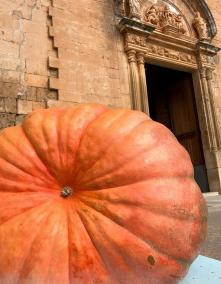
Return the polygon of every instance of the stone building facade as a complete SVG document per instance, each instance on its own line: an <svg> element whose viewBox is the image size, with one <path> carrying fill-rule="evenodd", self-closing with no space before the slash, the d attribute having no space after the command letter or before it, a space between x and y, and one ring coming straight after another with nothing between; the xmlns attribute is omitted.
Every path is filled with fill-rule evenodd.
<svg viewBox="0 0 221 284"><path fill-rule="evenodd" d="M172 130L178 139L190 153L195 169L196 177L203 181L202 188L206 191L221 191L221 76L221 64L219 51L221 46L221 6L219 0L83 0L79 1L67 0L5 0L0 2L0 129L19 124L26 115L36 109L70 105L88 102L99 102L111 107L130 108L143 111Z"/></svg>

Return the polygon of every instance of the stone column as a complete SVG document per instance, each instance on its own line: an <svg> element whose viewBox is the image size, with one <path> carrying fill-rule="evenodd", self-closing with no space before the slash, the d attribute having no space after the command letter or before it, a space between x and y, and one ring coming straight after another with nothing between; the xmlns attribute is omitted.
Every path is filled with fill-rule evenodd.
<svg viewBox="0 0 221 284"><path fill-rule="evenodd" d="M201 77L202 89L203 92L202 97L202 102L205 115L204 114L206 124L207 138L208 146L210 151L216 150L217 147L214 132L215 132L214 127L212 116L212 113L210 101L210 96L208 88L206 72L206 68L202 68L200 73Z"/></svg>
<svg viewBox="0 0 221 284"><path fill-rule="evenodd" d="M138 53L137 56L138 67L140 83L140 87L141 101L141 107L142 111L146 113L149 117L149 111L148 96L146 80L145 66L144 65L145 63L144 58L144 54L142 53Z"/></svg>
<svg viewBox="0 0 221 284"><path fill-rule="evenodd" d="M221 139L220 134L219 127L217 119L217 112L214 99L215 93L214 95L214 90L212 81L213 77L213 72L211 69L207 69L206 72L206 77L208 88L208 93L209 93L211 109L213 122L214 126L214 133L216 140L216 145L219 150L221 147Z"/></svg>
<svg viewBox="0 0 221 284"><path fill-rule="evenodd" d="M128 58L130 70L131 89L132 99L132 105L133 109L142 111L141 106L140 92L139 81L138 71L137 64L136 55L136 51L134 50L130 50L128 51L127 52Z"/></svg>

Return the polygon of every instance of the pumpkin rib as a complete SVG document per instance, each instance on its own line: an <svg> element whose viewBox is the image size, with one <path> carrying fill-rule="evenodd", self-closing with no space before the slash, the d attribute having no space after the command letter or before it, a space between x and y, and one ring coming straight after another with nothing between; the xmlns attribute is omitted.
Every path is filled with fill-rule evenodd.
<svg viewBox="0 0 221 284"><path fill-rule="evenodd" d="M20 279L23 273L25 267L28 262L28 260L30 257L32 249L37 238L39 237L38 234L41 230L41 227L43 225L47 222L47 219L45 219L44 222L43 221L40 227L40 225L39 224L38 231L36 233L34 238L31 243L29 247L28 253L27 253L25 258L23 262L19 272L20 272L18 276L18 284L20 281Z"/></svg>
<svg viewBox="0 0 221 284"><path fill-rule="evenodd" d="M34 280L38 283L44 283L43 279L50 279L49 275L50 271L51 264L54 265L52 262L52 257L54 258L53 252L56 250L56 246L57 242L61 237L60 235L61 221L64 221L65 212L62 214L58 214L54 208L50 206L49 210L52 212L48 212L47 216L44 221L40 225L35 237L32 241L30 248L23 263L22 269L20 271L20 279L26 278L34 272ZM44 239L46 235L45 230L50 232L50 245L46 247L44 246L43 248L47 249L45 254L43 254L43 259L39 258L42 262L42 263L38 260L38 250L35 248L38 248L39 238L41 241L43 236L43 244L45 241ZM43 261L47 260L46 261L47 265L44 265L40 271L43 272L40 279L35 278L40 276L38 274L36 275L36 266L38 271L39 269L38 265L42 266ZM57 203L58 207L63 211L63 208ZM47 227L52 229L50 230L46 229ZM54 222L55 217L56 214L56 221ZM40 253L42 258L42 252L39 252ZM37 262L36 259L36 254L37 256ZM65 226L66 227L67 223Z"/></svg>
<svg viewBox="0 0 221 284"><path fill-rule="evenodd" d="M26 171L21 168L20 168L16 165L12 163L12 162L5 159L2 159L0 156L0 159L4 160L4 162L5 162L12 167L17 170L19 175L19 171L28 176L32 178L34 177L35 178L38 180L40 180L40 181L45 183L45 180L44 180L37 176L35 176L30 173ZM4 176L3 180L5 180L5 181L7 180L9 181L14 182L16 181L11 180L12 177L5 178ZM42 186L40 185L35 184L35 186L42 188ZM3 184L6 182L3 181L2 185ZM0 192L2 189L3 188L0 188ZM44 187L48 187L47 185Z"/></svg>
<svg viewBox="0 0 221 284"><path fill-rule="evenodd" d="M48 199L53 197L53 199L57 199L58 198L53 195L55 194L50 193L44 194L43 192L43 196L45 196L45 200L43 197L42 199L44 200L39 200L35 203L34 199L35 199L39 196L39 192L33 192L29 194L27 192L17 192L12 194L11 192L0 192L0 200L2 197L2 199L7 201L7 205L13 203L14 200L7 200L5 195L10 195L10 199L13 194L14 194L15 198L16 206L13 207L14 210L16 210L12 215L11 213L9 217L4 216L7 212L7 211L0 208L1 219L0 226L2 225L13 218L18 216L26 212L28 213L28 211L33 209L44 204L44 203L51 202L51 200L49 201ZM24 201L19 203L19 197L17 200L16 198L18 194L21 200L23 199L22 193L25 195L25 199L31 198L31 200L26 201L26 203L24 203ZM17 206L21 204L21 208ZM23 204L26 204L26 207L22 207L25 205ZM9 207L8 207L9 209L11 208Z"/></svg>
<svg viewBox="0 0 221 284"><path fill-rule="evenodd" d="M90 125L106 112L110 111L109 110L109 109L103 106L103 107L102 111L98 112L96 117L95 117L89 121L88 122L87 124L82 131L80 138L78 142L78 145L76 147L77 149L75 153L75 157L74 161L76 162L77 157L79 152L80 146L81 143L83 139L85 134L86 134L88 129ZM76 166L73 172L73 176L76 176L77 172L76 174ZM94 104L94 106L99 106L100 108L100 105ZM67 131L69 135L70 137L70 131ZM68 130L70 129L70 125L69 124ZM85 105L87 105L86 103Z"/></svg>
<svg viewBox="0 0 221 284"><path fill-rule="evenodd" d="M69 275L70 283L75 283L76 278L74 282L73 275L75 273L80 273L80 274L86 270L91 283L93 279L95 281L94 283L106 283L106 282L99 280L101 278L106 278L109 273L108 269L97 249L88 232L80 216L75 208L74 211L74 216L72 212L73 210L73 206L69 206L67 211L68 221L68 236L69 244L73 244L72 243L74 239L72 233L73 235L73 230L76 230L76 228L70 227L71 221L75 220L75 227L77 223L77 229L82 228L82 232L80 240L80 246L86 246L82 252L82 248L80 247L81 251L78 259L77 257L77 264L72 260L73 256L73 251L76 251L70 245L69 250ZM74 242L74 246L76 246L78 252L79 246L79 240ZM73 271L73 265L77 266L77 268L80 268L80 271ZM87 282L88 279L85 279L85 282L79 282L83 284ZM83 264L82 261L82 257L81 253L83 253ZM90 270L90 265L92 265L92 270ZM99 277L98 282L97 281L96 277ZM89 244L85 243L85 239ZM110 284L114 284L111 281ZM72 236L72 239L69 237ZM86 263L89 262L89 265Z"/></svg>
<svg viewBox="0 0 221 284"><path fill-rule="evenodd" d="M166 253L166 252L170 246L170 241L167 242L167 244L163 243L162 241L150 234L142 235L143 233L142 229L137 231L133 233L137 238L142 240L152 246L151 247L165 255L170 256L170 258L185 262L190 258L190 250L193 256L192 245L190 245L183 255L179 258L175 255L180 254L177 250L175 251L171 250L170 253ZM93 206L93 202L88 202L85 200L80 199L84 204L101 214L113 222L131 232L130 224L128 219L122 218L118 219L118 215L116 213L114 216L114 212L118 212L117 209L119 209L119 213L121 208L116 208L116 211L111 211L105 207L104 208L97 206ZM195 220L184 219L180 221L179 227L187 227L187 225L192 226L196 224ZM154 232L154 228L152 222L146 222L148 223L143 222L143 227L145 223L146 231ZM168 239L167 235L170 227L164 226L165 232L161 230L161 239ZM157 220L158 214L148 209L144 208L142 210L149 211L150 216L156 215L155 221ZM183 241L177 243L177 247L183 248ZM164 216L165 220L165 224L172 216ZM191 236L193 242L195 236ZM159 228L156 228L156 234L158 229L160 233ZM197 225L201 225L200 221ZM181 239L182 240L182 234L180 234ZM137 216L137 220L140 220ZM102 211L106 210L105 213ZM187 231L191 231L190 229ZM153 218L150 219L153 220Z"/></svg>
<svg viewBox="0 0 221 284"><path fill-rule="evenodd" d="M95 158L92 163L91 163L89 167L87 167L87 170L89 170L100 161L109 149L107 148L109 147L105 147L101 152L98 158ZM127 113L128 111L127 109L127 111L123 112L120 112L119 110L119 116L115 117L115 119L111 121L111 124L106 128L110 128L114 126L112 125L115 124L119 118L123 117L125 114L125 112ZM147 122L151 121L146 118L148 117L144 117L142 121L141 121L131 129L127 130L131 132L132 131L136 128L140 126L143 122ZM109 139L108 143L109 145L113 143L116 139L115 137L111 140ZM108 110L108 111L101 114L102 115L107 114L108 116L108 112L110 112L113 110ZM88 124L88 128L95 122L97 121L95 120L94 121L93 120L89 126ZM124 139L126 139L126 137L127 136L132 135L129 133L128 135L128 132L125 137L125 133L124 135ZM80 150L81 144L80 142L79 144L79 149L78 153ZM81 142L84 138L83 134L82 137ZM100 117L97 117L97 119L100 119ZM117 138L118 139L119 135ZM76 175L78 174L77 172ZM86 132L85 134L87 134Z"/></svg>
<svg viewBox="0 0 221 284"><path fill-rule="evenodd" d="M68 141L70 140L71 126L71 122L75 114L75 112L68 108L66 110L65 108L61 115L62 117L58 120L58 124L57 131L58 131L63 128L63 125L66 125L67 129L65 133L65 138L63 142L63 145L68 145ZM64 160L67 161L68 161L68 154L69 154L66 150L66 156ZM62 151L59 151L60 155L60 161L64 162L61 156ZM62 143L60 139L59 141L59 147L58 149L62 149L62 147L60 145ZM57 134L58 136L59 138L59 134ZM63 135L64 137L64 132ZM69 114L70 112L70 116ZM77 113L77 110L76 111Z"/></svg>
<svg viewBox="0 0 221 284"><path fill-rule="evenodd" d="M156 250L150 246L147 242L145 242L141 239L137 238L134 234L123 227L120 226L114 222L110 221L111 220L104 215L94 210L95 214L101 215L103 219L108 220L109 225L110 223L119 228L127 233L127 236L137 241L136 242L136 243L145 247L148 248L149 253L147 254L152 255L157 255L158 257L157 261L159 262L160 260L172 262L177 268L180 272L179 273L184 271L185 270L189 267L190 263L180 260L176 260L170 257L165 254L163 254L157 250ZM134 273L134 268L130 263L130 261L134 261L133 259L129 259L125 256L124 256L120 254L118 255L122 257L124 261L127 266L127 270ZM78 214L82 214L83 218L89 218L91 222L90 221L91 226L92 224L96 225L96 230L97 232L97 227L99 224L96 219L90 217L89 214L84 213L82 209ZM115 248L112 250L116 253L120 247L118 249L115 244L113 244ZM102 255L104 251L103 247L102 249L99 249L100 254ZM167 283L171 283L172 282L167 282L164 278L164 282L158 282L161 284ZM92 209L86 205L83 202L83 205L87 208ZM126 281L128 282L122 282L122 283L133 283L135 282L130 282ZM164 277L169 276L162 272L164 275ZM109 240L109 245L113 242ZM140 281L139 283L146 283L146 281L144 282ZM95 235L94 233L90 232L91 235ZM136 246L135 245L132 247L136 249ZM116 270L112 272L112 273L116 273ZM112 263L112 266L116 264ZM105 231L107 235L107 231L105 230ZM154 251L156 253L151 253ZM121 283L120 281L116 283ZM154 283L156 282L152 282L150 283ZM111 236L111 233L110 235L107 236ZM102 232L99 233L102 234ZM127 252L127 250L124 251Z"/></svg>
<svg viewBox="0 0 221 284"><path fill-rule="evenodd" d="M47 202L43 202L40 204L30 208L26 209L28 210L24 210L24 211L19 213L14 216L13 216L4 222L0 224L0 226L3 226L7 223L11 221L13 221L13 219L18 217L29 212L29 211L33 211L31 210L38 208L36 207L43 206L43 205L51 202L53 201L49 201Z"/></svg>
<svg viewBox="0 0 221 284"><path fill-rule="evenodd" d="M25 172L24 165L20 163L14 163L19 161L15 159L13 164L13 159L10 158L6 159L6 155L2 155L2 152L0 152L2 157L1 158L10 164L14 165L15 167L28 174L34 177L43 181L43 182L48 184L49 181L53 183L55 182L55 179L48 173L47 168L38 157L37 161L34 161L37 157L35 149L26 136L21 126L16 126L14 129L10 128L4 131L4 135L0 135L0 138L6 143L12 147L10 153L16 153L16 157L17 156L25 160L25 164L28 164L29 168L31 166L32 169L41 173L41 177L38 175L37 177L34 173L30 173L26 171ZM24 147L21 150L21 144L17 144L16 134L19 135L19 139L21 139L22 137ZM28 158L25 154L26 147L30 147L32 149L27 149L29 152L30 150L33 152L31 156L30 155L28 160ZM7 149L5 154L7 154L8 148L9 147L6 147ZM33 156L34 153L34 158Z"/></svg>
<svg viewBox="0 0 221 284"><path fill-rule="evenodd" d="M154 250L154 252L157 252L164 256L165 256L169 259L174 261L174 260L178 262L183 265L189 265L189 261L187 261L184 259L179 259L172 256L161 250L161 248L155 245L149 240L144 240L138 236L133 232L130 231L125 227L109 218L109 216L107 216L102 212L99 211L85 203L84 201L80 200L85 206L91 209L97 213L102 215L104 217L109 220L114 224L120 227L121 227L121 229L125 230L130 234L132 235L140 241L146 244Z"/></svg>
<svg viewBox="0 0 221 284"><path fill-rule="evenodd" d="M84 184L87 185L87 184L92 182L96 182L96 179L103 178L105 178L106 175L109 175L109 173L114 173L114 172L119 170L120 167L121 169L123 164L124 165L129 161L131 160L136 156L142 153L143 151L143 149L140 149L140 152L137 152L133 155L129 157L125 160L124 160L120 163L119 163L117 167L114 167L114 171L113 170L113 168L110 168L107 172L103 173L102 174L97 176L95 180L94 178L84 181ZM106 149L103 153L99 153L101 154L99 159L96 159L92 166L87 169L88 170L89 170L95 165L102 159L104 154L110 149L106 148ZM133 128L139 127L143 122L147 122L145 120L135 127ZM79 180L78 183L81 184L81 180ZM152 149L148 149L149 152ZM127 135L130 136L130 135L131 134Z"/></svg>
<svg viewBox="0 0 221 284"><path fill-rule="evenodd" d="M50 122L54 120L58 121L59 119L57 109L50 109L50 111L44 115L44 113L33 112L32 116L26 117L22 124L22 127L24 131L27 138L32 145L35 150L38 157L47 168L53 178L56 178L60 185L60 186L64 186L63 181L59 180L61 176L61 172L63 169L61 167L60 161L56 160L56 159L60 158L59 148L55 147L56 151L54 154L56 155L55 163L50 162L55 158L51 157L48 148L50 145L54 145L55 142L50 140L52 137L48 134L52 133L52 130L46 127L46 118L48 118ZM105 111L109 110L100 105L94 104L95 105L86 104L83 106L75 107L71 109L71 117L74 118L72 126L72 121L69 121L68 125L68 129L74 125L76 131L78 131L77 136L76 143L78 143L73 146L77 149L72 149L72 151L75 150L72 163L69 167L68 170L72 167L77 153L79 144L84 134L87 130L88 125L92 122ZM54 126L53 130L57 137L56 142L59 147L59 142L60 136L64 134L67 130L65 127L61 134L58 135L58 124L56 127ZM31 131L34 126L35 129L37 125L38 128L41 134L37 133L40 137L36 137L36 133L32 134ZM75 119L77 119L76 115L79 112L81 119L79 127L78 128L76 124ZM37 146L39 139L43 141L44 143L42 147ZM69 152L66 154L70 156L70 149L65 149ZM74 176L75 169L71 169L74 171L70 175ZM58 108L60 116L62 113ZM66 111L67 110L63 110L65 116ZM45 152L48 155L44 155ZM57 166L54 168L53 166Z"/></svg>
<svg viewBox="0 0 221 284"><path fill-rule="evenodd" d="M171 217L178 220L182 220L188 222L194 222L192 221L199 223L203 223L201 222L206 220L202 217L203 218L198 218L192 215L184 215L186 216L178 215L174 215L167 211L163 211L163 208L155 207L156 208L152 207L151 208L147 206L146 205L145 210L146 210L151 212L155 214L165 216L169 218ZM127 204L123 204L126 205L134 207L140 207L141 205L133 203L129 203ZM82 200L82 196L79 195L78 197L81 201ZM92 200L94 199L90 196L87 196ZM94 198L95 202L99 199ZM84 199L83 201L85 201Z"/></svg>
<svg viewBox="0 0 221 284"><path fill-rule="evenodd" d="M85 171L83 167L80 176L77 176L76 185L86 189L87 190L95 185L99 184L101 189L103 189L105 185L107 189L114 186L119 186L119 178L118 176L127 175L123 174L123 169L126 169L128 172L128 163L132 164L132 162L135 162L134 169L137 174L141 162L149 170L152 164L154 163L154 167L160 158L160 153L157 161L153 158L157 151L161 152L166 150L157 139L155 136L150 145L146 146L143 143L140 148L135 142L135 149L132 155L128 152L125 157L117 161L114 166L107 167L105 163L104 166L102 163L90 171L90 169ZM175 160L174 156L166 151L168 156L166 161L165 157L162 163L166 163L165 164L164 170L161 165L161 170L157 172L149 173L149 175L147 170L146 175L141 177L149 178L153 174L156 176L169 176L167 175L173 176L182 177L187 175L186 171L182 171L178 168L172 167ZM182 163L186 158L186 152L179 145L179 151L177 150L176 154ZM121 179L125 182L120 184L122 186L124 185L133 183L134 179L142 179L137 177L133 176L133 180L129 179L123 178ZM166 141L170 146L171 140L168 130L163 129L163 133L166 137ZM150 159L147 163L139 159L140 155L148 159L148 155L150 155ZM168 167L167 162L169 158L170 165L169 169L173 169L171 171L167 171ZM110 172L113 181L108 183ZM86 154L78 161L79 165L82 161L84 163L83 159ZM148 123L152 121L143 121L144 125L148 122ZM105 157L99 152L98 152L102 157L104 161ZM172 146L175 146L175 142L178 143L174 140ZM112 154L110 149L109 154L109 158ZM192 176L192 168L190 173L187 174ZM154 144L154 152L151 151ZM116 152L114 158L116 158L115 156L120 153ZM121 145L116 144L119 149ZM106 168L107 169L100 171L100 169ZM113 147L111 143L111 149L115 149ZM127 174L133 174L134 173L130 172ZM136 138L132 137L132 141ZM188 164L188 172L190 168ZM153 121L152 126L153 128ZM147 129L148 132L148 126Z"/></svg>
<svg viewBox="0 0 221 284"><path fill-rule="evenodd" d="M76 211L86 231L91 241L91 242L95 248L101 259L104 266L109 274L110 275L112 276L113 275L109 267L108 266L107 261L106 263L105 259L100 251L97 247L90 232L87 228L85 221L84 221L82 216L80 212L78 211ZM115 284L115 282L112 281L109 283L114 284ZM118 282L116 282L116 284L118 284Z"/></svg>
<svg viewBox="0 0 221 284"><path fill-rule="evenodd" d="M45 110L38 112L37 111L32 113L31 115L26 117L23 122L21 126L22 126L23 131L27 139L30 143L35 151L36 155L38 158L44 165L47 169L51 177L56 180L56 178L51 168L47 166L47 165L38 152L35 145L27 131L29 131L29 128L27 128L26 123L28 120L32 120L34 118L30 117L36 115L41 115L43 112L44 111L46 118L48 113L49 115L50 113L51 112L55 110L54 109L51 110L51 108L49 113ZM41 133L44 138L45 139L41 139L45 142L47 142L47 140L45 135L45 131L44 127L41 126L44 125L44 124L46 120L44 117L40 116L38 119L38 124L41 124L37 126L41 129ZM40 122L39 121L40 118ZM42 141L41 142L42 144Z"/></svg>
<svg viewBox="0 0 221 284"><path fill-rule="evenodd" d="M51 170L51 168L46 166L45 161L43 161L41 157L38 152L37 152L34 144L33 143L33 142L28 135L27 136L26 130L24 126L24 123L26 119L25 119L21 126L22 126L23 131L27 139L30 143L35 151L36 155L38 158L44 165L47 169L48 172L53 179L55 179L54 174Z"/></svg>
<svg viewBox="0 0 221 284"><path fill-rule="evenodd" d="M13 161L9 159L6 158L8 157L0 157L3 161L7 163L11 166L31 177L33 177L43 182L44 183L46 183L46 180L39 176L34 175L34 174L27 171L25 171L25 170L22 166L21 164L19 167L19 164L13 163ZM3 138L6 140L11 145L12 145L14 149L12 150L15 151L15 152L20 150L19 149L15 147L16 146L12 143L13 142L9 140L7 136ZM23 154L23 153L20 152L23 158L25 158Z"/></svg>
<svg viewBox="0 0 221 284"><path fill-rule="evenodd" d="M23 226L20 228L23 228L24 224L29 223L31 222L36 224L36 219L33 218L36 216L36 209L37 209L39 213L38 218L41 217L40 218L37 222L38 226L35 226L35 231L33 230L32 229L31 234L28 235L28 241L16 244L18 245L22 248L24 248L24 243L25 245L25 249L29 250L28 245L29 243L31 247L31 237L35 238L36 235L36 230L40 232L41 226L39 225L47 221L48 211L51 207L47 204L43 204L37 208L32 208L31 213L27 215L27 213L23 213L10 220L12 223L9 227L7 223L6 223L2 226L1 225L0 236L0 240L1 240L2 234L6 236L7 236L7 241L9 241L13 242L13 246L16 242L13 241L19 236L15 233L19 230L18 225L15 232L14 224L16 220L16 217L17 217L18 223L22 221ZM0 243L0 247L2 244L3 248L2 250L1 248L0 261L0 275L5 275L3 274L7 272L6 270L8 269L6 263L3 266L5 260L3 256L5 254L3 250L7 250L12 253L10 261L17 261L17 263L11 263L8 265L12 265L13 269L16 269L12 271L11 272L10 276L12 277L17 275L12 273L13 271L17 273L21 270L22 266L21 259L20 260L15 257L14 252L14 251L10 246L10 242L6 244L9 246L10 247L4 246L7 245L1 241ZM26 254L19 254L19 256L24 256L23 260L27 259L25 258ZM4 271L1 271L1 267L4 267ZM3 227L6 227L6 230L3 231ZM8 282L11 283L17 283L14 281L12 282ZM13 231L13 235L9 232ZM19 268L18 266L19 263Z"/></svg>
<svg viewBox="0 0 221 284"><path fill-rule="evenodd" d="M106 263L104 257L103 259L102 254L100 254L99 250L96 245L88 229L87 228L87 227L82 218L82 217L76 209L76 214L78 215L80 220L81 220L81 222L83 225L91 242L91 243L95 249L95 250L99 256L102 263L104 267L109 274L110 275L111 273Z"/></svg>
<svg viewBox="0 0 221 284"><path fill-rule="evenodd" d="M37 192L43 192L47 193L51 192L52 188L55 193L57 189L58 190L57 186L52 187L48 188L48 186L35 185L31 187L23 184L21 183L18 187L18 182L14 181L16 180L5 179L1 179L0 177L0 183L4 184L4 188L2 189L1 187L0 192L11 192L16 193L17 191L22 192L32 193ZM26 188L27 186L28 188L28 189Z"/></svg>
<svg viewBox="0 0 221 284"><path fill-rule="evenodd" d="M76 161L79 154L80 150L80 146L84 138L87 133L89 127L104 114L108 112L109 111L110 111L109 109L105 109L103 112L98 114L97 117L90 121L84 130L84 131L81 136L79 141L78 146L76 153ZM76 169L74 172L75 177L76 176L78 175L78 171ZM95 160L92 164L95 162L96 164L96 162Z"/></svg>
<svg viewBox="0 0 221 284"><path fill-rule="evenodd" d="M186 221L187 216L189 219L187 220L192 221L198 222L200 223L205 220L204 216L200 216L200 218L197 217L189 214L190 215L174 215L169 211L165 211L163 206L159 207L151 207L151 208L147 206L146 209L155 212L160 215L165 215L168 217L172 217L176 219L181 219L179 220L185 219ZM95 199L95 201L101 199L97 196L91 196L91 191L81 190L83 191L79 192L78 197L80 200L84 195L86 199L87 198ZM93 190L93 193L97 193L99 195L101 191L113 190L117 191L124 190L128 190L123 188L129 185L125 185L114 188L106 188L97 190ZM133 199L133 201L127 201L127 204L125 205L137 207L142 206L142 204L136 204ZM114 202L114 200L111 200L107 199L105 200L116 204L120 202L116 201L118 202ZM176 177L171 177L171 179L176 179ZM137 182L132 185L140 184ZM144 180L145 181L141 181L141 183L146 181ZM165 179L168 179L166 176ZM154 177L153 180L155 179ZM121 200L120 203L122 202Z"/></svg>

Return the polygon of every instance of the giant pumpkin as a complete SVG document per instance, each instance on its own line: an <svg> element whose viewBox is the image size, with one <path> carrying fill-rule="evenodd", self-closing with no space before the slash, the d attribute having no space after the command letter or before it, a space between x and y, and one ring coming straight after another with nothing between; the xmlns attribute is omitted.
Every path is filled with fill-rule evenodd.
<svg viewBox="0 0 221 284"><path fill-rule="evenodd" d="M81 106L62 109L52 109L35 111L26 118L22 125L5 129L0 134L0 283L5 284L23 283L86 284L92 283L113 284L123 283L128 284L167 284L178 283L188 270L189 266L199 253L200 246L205 237L206 225L206 209L203 197L193 178L193 169L188 154L167 128L149 118L142 112L118 109L110 109L97 104L87 104Z"/></svg>

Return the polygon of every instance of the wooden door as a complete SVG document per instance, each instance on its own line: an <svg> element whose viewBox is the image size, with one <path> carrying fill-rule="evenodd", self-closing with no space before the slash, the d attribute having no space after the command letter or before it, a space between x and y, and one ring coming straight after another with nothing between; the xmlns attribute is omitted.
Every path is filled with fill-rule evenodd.
<svg viewBox="0 0 221 284"><path fill-rule="evenodd" d="M169 103L169 108L171 124L172 131L175 135L180 143L184 146L189 153L194 166L198 166L204 164L204 160L201 139L198 121L193 89L192 82L191 74L184 73L184 75L176 79L173 83L169 85L167 91L167 95Z"/></svg>
<svg viewBox="0 0 221 284"><path fill-rule="evenodd" d="M191 158L194 168L195 179L203 192L209 191L206 169L205 164L202 144L197 112L196 107L193 84L191 73L182 72L163 68L155 66L148 66L147 81L150 112L150 116L155 120L167 126L174 134L178 140L188 152Z"/></svg>

